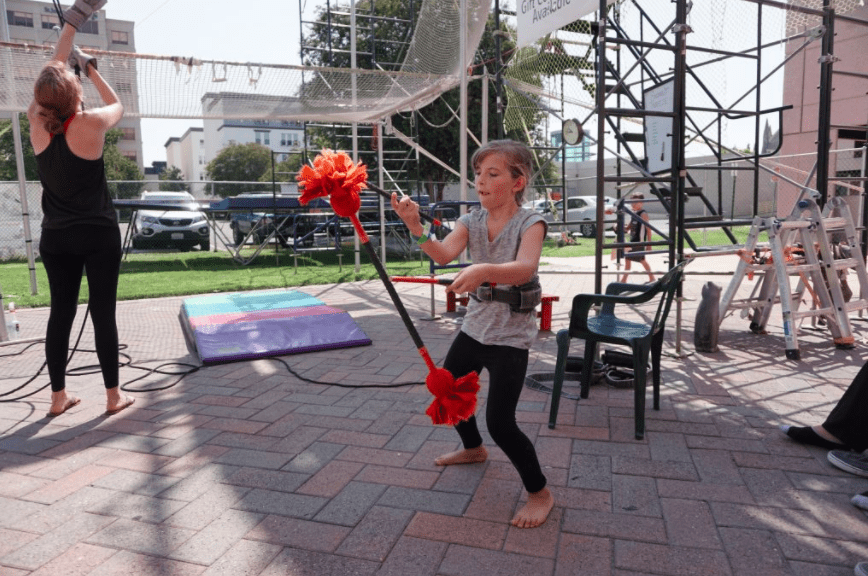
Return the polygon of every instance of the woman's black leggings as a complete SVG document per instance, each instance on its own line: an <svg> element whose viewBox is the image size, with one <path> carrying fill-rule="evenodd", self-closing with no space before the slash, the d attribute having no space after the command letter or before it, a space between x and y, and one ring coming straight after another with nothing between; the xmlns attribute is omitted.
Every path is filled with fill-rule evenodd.
<svg viewBox="0 0 868 576"><path fill-rule="evenodd" d="M486 423L491 438L504 452L516 468L527 491L534 494L546 487L546 479L542 472L533 444L517 425L515 414L520 395L524 384L529 354L528 350L505 346L482 344L460 331L452 344L444 362L444 367L457 378L474 371L478 373L484 368L489 371L489 390L486 408ZM483 442L478 429L475 416L455 426L466 450L480 446Z"/></svg>
<svg viewBox="0 0 868 576"><path fill-rule="evenodd" d="M823 424L825 429L849 447L860 452L868 449L868 361L863 366Z"/></svg>
<svg viewBox="0 0 868 576"><path fill-rule="evenodd" d="M86 271L89 293L88 302L93 325L97 355L106 388L113 388L119 385L118 342L116 315L117 288L122 252L119 227L87 225L75 225L59 230L43 229L40 244L40 255L48 277L51 300L50 313L46 336L45 353L52 391L59 392L65 388L65 376L71 329L76 315L82 276Z"/></svg>

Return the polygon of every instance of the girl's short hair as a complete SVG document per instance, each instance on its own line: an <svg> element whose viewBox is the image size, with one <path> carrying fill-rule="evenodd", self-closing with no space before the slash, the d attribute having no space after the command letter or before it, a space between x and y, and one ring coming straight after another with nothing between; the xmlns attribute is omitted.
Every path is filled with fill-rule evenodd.
<svg viewBox="0 0 868 576"><path fill-rule="evenodd" d="M37 79L34 88L34 99L40 107L38 114L43 121L46 131L52 134L59 134L63 132L63 122L75 113L79 102L82 98L83 92L80 82L64 63L53 61L44 66Z"/></svg>
<svg viewBox="0 0 868 576"><path fill-rule="evenodd" d="M522 143L505 139L492 141L476 150L471 159L472 169L477 170L479 165L489 156L496 154L502 155L510 171L513 178L523 177L526 185L515 194L515 201L519 206L523 203L525 190L531 179L532 173L533 155L530 149Z"/></svg>

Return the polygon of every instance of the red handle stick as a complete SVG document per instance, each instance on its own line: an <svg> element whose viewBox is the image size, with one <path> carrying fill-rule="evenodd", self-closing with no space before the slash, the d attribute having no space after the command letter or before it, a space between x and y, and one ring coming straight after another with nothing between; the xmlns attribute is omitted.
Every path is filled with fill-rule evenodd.
<svg viewBox="0 0 868 576"><path fill-rule="evenodd" d="M356 215L361 205L359 191L367 185L367 173L364 164L355 165L346 153L324 150L314 160L313 166L303 166L298 174L299 187L303 189L300 201L303 205L316 197L329 196L333 210L338 216L349 218L388 292L395 306L429 371L425 384L435 397L426 412L434 423L454 425L472 416L476 407L476 395L479 389L478 374L474 371L457 379L446 369L436 367L413 324L382 263L379 259Z"/></svg>
<svg viewBox="0 0 868 576"><path fill-rule="evenodd" d="M394 282L419 283L428 284L436 284L445 286L449 286L453 281L453 279L425 277L416 277L394 276L390 279Z"/></svg>

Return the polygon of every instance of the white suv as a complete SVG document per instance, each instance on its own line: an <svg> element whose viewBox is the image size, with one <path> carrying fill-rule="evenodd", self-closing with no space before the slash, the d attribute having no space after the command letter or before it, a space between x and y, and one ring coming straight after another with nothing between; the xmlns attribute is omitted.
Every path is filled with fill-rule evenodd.
<svg viewBox="0 0 868 576"><path fill-rule="evenodd" d="M186 192L150 192L146 191L141 194L140 200L156 204L176 207L182 209L158 210L138 210L133 225L132 247L136 249L164 246L188 250L197 245L204 251L210 250L209 227L206 216L200 209L193 196Z"/></svg>

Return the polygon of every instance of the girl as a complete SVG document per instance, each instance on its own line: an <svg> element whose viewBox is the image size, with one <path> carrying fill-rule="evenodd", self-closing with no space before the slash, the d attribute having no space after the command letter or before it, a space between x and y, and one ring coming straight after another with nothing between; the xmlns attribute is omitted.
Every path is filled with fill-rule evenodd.
<svg viewBox="0 0 868 576"><path fill-rule="evenodd" d="M447 289L457 294L469 292L473 296L484 282L504 286L518 286L535 280L547 225L539 213L521 207L525 188L531 176L532 154L525 145L508 140L490 142L473 154L472 163L476 176L475 184L482 208L462 216L452 232L442 241L437 241L421 223L418 205L407 196L399 201L396 194L392 195L391 206L405 223L426 254L439 264L449 263L468 247L473 264L461 270ZM553 505L553 497L548 488L532 443L516 424L515 413L527 369L529 349L537 334L535 317L532 312L515 312L507 302L471 298L461 329L444 360L444 367L457 377L485 368L489 371L490 381L486 412L486 421L490 435L515 466L528 493L528 500L511 521L513 526L531 529L544 523ZM482 462L488 458L474 416L456 426L464 449L438 457L435 464L446 465Z"/></svg>
<svg viewBox="0 0 868 576"><path fill-rule="evenodd" d="M79 403L81 399L67 395L65 388L65 375L70 333L75 315L83 270L87 274L90 298L89 302L97 351L107 395L106 414L114 414L131 405L134 400L119 393L118 338L115 315L117 286L122 253L119 227L107 186L103 156L103 146L106 132L118 123L123 113L123 108L116 94L100 75L93 59L76 48L72 58L96 87L105 106L84 111L82 85L66 64L72 50L76 29L67 22L62 30L52 58L43 68L35 83L33 100L29 107L30 135L43 188L42 203L43 214L40 254L49 280L51 307L46 336L45 355L52 387L50 417L57 416Z"/></svg>

